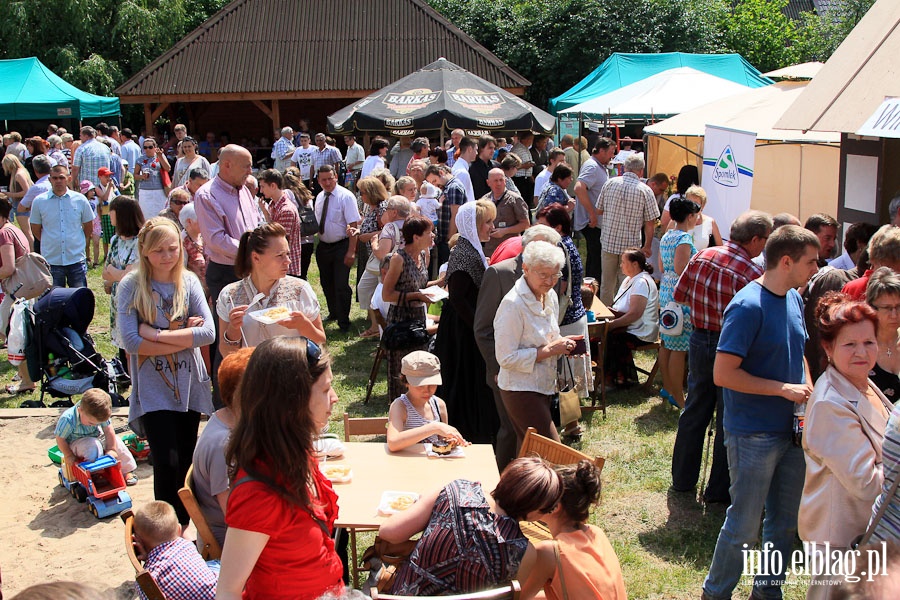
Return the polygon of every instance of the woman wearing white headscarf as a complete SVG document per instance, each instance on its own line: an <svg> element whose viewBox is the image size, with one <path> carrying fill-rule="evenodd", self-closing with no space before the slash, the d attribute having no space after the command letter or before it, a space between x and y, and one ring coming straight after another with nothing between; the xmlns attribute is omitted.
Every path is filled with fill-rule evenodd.
<svg viewBox="0 0 900 600"><path fill-rule="evenodd" d="M489 239L497 211L492 201L479 200L462 205L456 215L456 222L459 238L450 255L446 276L449 298L444 302L434 352L441 360L443 384L437 394L447 402L448 422L459 430L464 438L474 443L490 443L500 426L491 390L487 385L485 365L475 341L473 325L477 296L487 264L481 244Z"/></svg>

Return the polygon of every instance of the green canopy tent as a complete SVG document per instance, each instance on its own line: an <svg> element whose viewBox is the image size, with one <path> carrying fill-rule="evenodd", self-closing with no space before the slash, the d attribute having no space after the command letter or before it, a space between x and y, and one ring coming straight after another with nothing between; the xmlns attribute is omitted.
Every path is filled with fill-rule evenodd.
<svg viewBox="0 0 900 600"><path fill-rule="evenodd" d="M99 96L85 92L68 83L51 71L35 57L0 60L0 106L0 120L54 120L62 118L71 118L79 120L120 115L120 106L118 98Z"/></svg>
<svg viewBox="0 0 900 600"><path fill-rule="evenodd" d="M591 73L564 93L549 100L549 113L556 115L561 111L597 97L609 93L667 70L682 67L688 67L747 87L754 88L770 85L772 81L764 76L739 54L725 54L715 55L672 52L673 53L640 54L614 53Z"/></svg>

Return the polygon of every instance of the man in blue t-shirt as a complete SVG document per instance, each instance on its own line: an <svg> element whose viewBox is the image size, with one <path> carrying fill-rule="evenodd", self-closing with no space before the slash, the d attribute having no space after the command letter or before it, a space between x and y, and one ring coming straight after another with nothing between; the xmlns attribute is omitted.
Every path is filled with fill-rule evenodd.
<svg viewBox="0 0 900 600"><path fill-rule="evenodd" d="M766 272L737 293L726 309L714 367L714 382L724 389L724 431L731 483L731 503L718 538L709 573L703 584L703 598L710 600L730 598L741 576L745 562L742 550L755 547L764 508L763 544L771 542L772 555L779 551L784 565L790 565L792 545L797 529L797 516L804 483L805 467L803 450L792 441L794 407L807 401L813 388L803 354L806 337L802 300L796 288L805 285L817 269L819 242L814 234L798 226L786 225L770 234L765 248ZM780 597L785 574L783 570L768 577L756 577L752 598Z"/></svg>

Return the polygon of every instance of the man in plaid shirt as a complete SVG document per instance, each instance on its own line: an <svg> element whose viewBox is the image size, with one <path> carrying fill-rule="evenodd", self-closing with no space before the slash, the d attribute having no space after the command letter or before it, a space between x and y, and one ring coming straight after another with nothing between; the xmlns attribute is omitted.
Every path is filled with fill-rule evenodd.
<svg viewBox="0 0 900 600"><path fill-rule="evenodd" d="M713 382L713 369L725 308L738 291L765 272L751 260L761 253L773 228L773 220L768 214L757 211L750 211L739 216L732 224L729 239L721 246L707 248L694 256L681 275L674 291L675 301L689 306L694 329L690 337L688 392L686 404L679 421L672 462L672 489L678 492L692 492L697 484L701 466L704 435L715 410L716 414L716 432L711 470L703 501L729 503L730 481L723 432L723 390Z"/></svg>
<svg viewBox="0 0 900 600"><path fill-rule="evenodd" d="M310 181L313 187L312 192L315 197L323 190L318 182L317 175L321 167L328 164L334 168L335 174L339 171L338 166L342 159L340 152L332 146L326 144L326 136L322 133L318 133L315 137L316 148L312 151L312 163L310 169Z"/></svg>
<svg viewBox="0 0 900 600"><path fill-rule="evenodd" d="M283 173L291 164L291 158L295 150L293 143L293 131L291 127L287 126L281 129L281 137L275 142L271 153L271 157L274 161L274 168Z"/></svg>
<svg viewBox="0 0 900 600"><path fill-rule="evenodd" d="M608 306L612 304L617 290L624 277L619 264L622 253L631 248L641 246L641 227L644 233L643 253L649 258L651 254L651 245L656 222L660 215L659 208L652 190L640 180L646 163L640 154L632 154L624 161L624 175L610 179L604 184L598 200L597 213L602 215L601 236L602 253L601 266L602 270L600 296L601 301Z"/></svg>
<svg viewBox="0 0 900 600"><path fill-rule="evenodd" d="M443 190L443 197L439 211L439 219L436 240L438 255L438 266L444 263L449 259L450 249L448 243L450 238L457 232L455 218L460 206L467 202L467 193L461 180L453 175L445 165L430 165L425 172L425 181Z"/></svg>

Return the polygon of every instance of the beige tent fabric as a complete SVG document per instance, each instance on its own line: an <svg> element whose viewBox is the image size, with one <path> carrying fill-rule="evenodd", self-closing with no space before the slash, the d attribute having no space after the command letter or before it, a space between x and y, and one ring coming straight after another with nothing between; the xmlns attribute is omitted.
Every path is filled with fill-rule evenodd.
<svg viewBox="0 0 900 600"><path fill-rule="evenodd" d="M806 130L823 130L855 133L886 98L900 96L900 3L896 0L877 0L831 57L804 92L776 123L775 127Z"/></svg>
<svg viewBox="0 0 900 600"><path fill-rule="evenodd" d="M822 212L832 215L837 215L840 151L838 145L763 143L759 141L755 153L754 181L751 199L751 208L772 213L788 212L797 216L802 221L814 213ZM695 164L702 173L702 159L678 146L683 146L702 155L703 136L660 136L652 135L648 137L649 155L649 166L646 172L651 175L661 171L675 176L684 164Z"/></svg>
<svg viewBox="0 0 900 600"><path fill-rule="evenodd" d="M757 139L751 207L771 213L790 212L802 220L818 211L837 215L840 149L840 135L833 132L805 132L773 129L774 123L811 83L807 81L784 81L709 104L646 127L644 132L648 134L648 164L647 173L651 175L661 171L674 176L684 164L695 164L702 173L702 147L706 124L757 132Z"/></svg>

